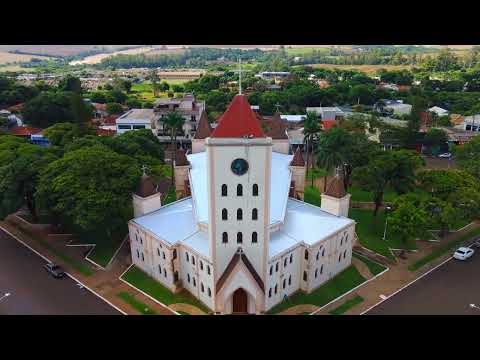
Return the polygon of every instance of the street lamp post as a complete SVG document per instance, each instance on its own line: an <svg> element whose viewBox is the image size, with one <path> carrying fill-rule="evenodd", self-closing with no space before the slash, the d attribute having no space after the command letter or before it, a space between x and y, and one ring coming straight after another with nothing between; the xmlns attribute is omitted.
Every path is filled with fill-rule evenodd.
<svg viewBox="0 0 480 360"><path fill-rule="evenodd" d="M6 298L10 296L12 294L8 293L5 293L1 298L0 296L0 301L1 301Z"/></svg>
<svg viewBox="0 0 480 360"><path fill-rule="evenodd" d="M385 209L386 215L385 226L384 231L383 240L386 241L386 235L388 220L388 214L391 210L392 208L391 206L387 206Z"/></svg>

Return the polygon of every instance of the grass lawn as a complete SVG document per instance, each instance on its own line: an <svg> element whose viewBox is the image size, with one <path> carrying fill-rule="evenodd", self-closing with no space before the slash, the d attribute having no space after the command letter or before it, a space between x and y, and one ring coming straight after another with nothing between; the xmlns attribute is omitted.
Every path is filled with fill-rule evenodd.
<svg viewBox="0 0 480 360"><path fill-rule="evenodd" d="M321 205L321 194L318 188L314 186L306 185L304 189L304 201L306 202L320 207Z"/></svg>
<svg viewBox="0 0 480 360"><path fill-rule="evenodd" d="M105 237L101 239L95 239L94 242L96 245L92 252L88 255L88 259L93 261L103 267L106 267L122 243L126 234L127 233L122 232L117 234L110 237Z"/></svg>
<svg viewBox="0 0 480 360"><path fill-rule="evenodd" d="M126 292L121 292L116 295L122 300L130 305L144 315L156 315L156 312L140 301L139 301L133 296Z"/></svg>
<svg viewBox="0 0 480 360"><path fill-rule="evenodd" d="M326 53L330 50L326 47L293 47L291 48L287 48L285 49L288 55L297 56L308 55L316 51L323 53Z"/></svg>
<svg viewBox="0 0 480 360"><path fill-rule="evenodd" d="M178 303L185 303L193 305L205 312L209 314L210 310L203 304L186 291L175 294L138 268L133 266L123 275L122 279L124 280L166 305Z"/></svg>
<svg viewBox="0 0 480 360"><path fill-rule="evenodd" d="M366 191L354 186L350 187L349 187L348 191L351 195L351 201L366 202L373 202L373 193ZM398 196L395 192L391 190L387 190L384 194L384 201L387 202L392 202Z"/></svg>
<svg viewBox="0 0 480 360"><path fill-rule="evenodd" d="M303 292L298 292L290 297L287 301L283 301L268 311L268 314L275 314L293 306L304 304L312 304L320 307L326 304L357 286L366 281L366 279L362 277L354 266L350 266L320 287L311 293L307 294Z"/></svg>
<svg viewBox="0 0 480 360"><path fill-rule="evenodd" d="M385 225L385 213L383 210L379 210L376 217L373 216L373 210L363 209L349 209L349 217L357 222L356 227L356 231L361 245L373 251L392 259L394 258L388 248L399 249L404 249L413 250L417 248L414 240L410 241L406 247L396 234L391 232L387 225L386 240L383 240L383 236Z"/></svg>
<svg viewBox="0 0 480 360"><path fill-rule="evenodd" d="M364 301L362 297L357 295L353 298L347 301L343 304L337 308L329 312L329 314L334 315L341 315L345 313L348 310L358 304Z"/></svg>
<svg viewBox="0 0 480 360"><path fill-rule="evenodd" d="M370 271L373 275L376 275L380 273L386 269L387 268L365 257L355 253L353 253L353 256L359 260L366 264Z"/></svg>
<svg viewBox="0 0 480 360"><path fill-rule="evenodd" d="M476 236L480 235L480 229L476 229L471 231L470 231L464 235L457 239L445 244L443 244L436 248L429 254L410 265L408 268L410 271L414 271L422 267L428 263L440 257L453 249L457 247L464 242Z"/></svg>
<svg viewBox="0 0 480 360"><path fill-rule="evenodd" d="M328 175L328 173L326 170L319 168L315 168L312 170L313 169L308 169L308 173L306 177L306 180L312 180L313 177L314 181L316 179Z"/></svg>

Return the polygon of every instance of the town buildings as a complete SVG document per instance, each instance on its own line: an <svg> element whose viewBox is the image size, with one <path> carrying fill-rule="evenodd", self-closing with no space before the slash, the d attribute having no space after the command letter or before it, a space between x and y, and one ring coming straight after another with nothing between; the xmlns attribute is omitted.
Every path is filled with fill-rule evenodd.
<svg viewBox="0 0 480 360"><path fill-rule="evenodd" d="M124 114L119 117L115 119L116 126L116 130L117 134L121 134L127 131L134 130L147 129L151 129L154 117L154 113L153 109L131 109Z"/></svg>
<svg viewBox="0 0 480 360"><path fill-rule="evenodd" d="M350 195L345 192L341 178L337 175L322 196L322 208L300 201L305 179L305 163L299 150L292 156L284 145L285 133L278 114L272 118L266 132L262 129L260 118L252 111L244 95L237 95L219 120L218 126L212 130L204 116L194 139L193 152L186 155L182 148L176 156L175 180L178 191L186 197L162 207L157 189L147 176L143 176L139 188L133 197L135 216L129 223L130 242L133 263L174 293L184 288L214 312L219 314L242 313L258 314L267 311L284 299L298 291L311 292L350 265L354 236L355 222L347 217Z"/></svg>

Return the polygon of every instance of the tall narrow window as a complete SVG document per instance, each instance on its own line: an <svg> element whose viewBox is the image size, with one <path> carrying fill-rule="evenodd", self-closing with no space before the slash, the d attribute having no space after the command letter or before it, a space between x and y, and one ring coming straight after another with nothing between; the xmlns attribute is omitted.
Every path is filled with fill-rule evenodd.
<svg viewBox="0 0 480 360"><path fill-rule="evenodd" d="M200 269L203 270L203 263L200 259Z"/></svg>
<svg viewBox="0 0 480 360"><path fill-rule="evenodd" d="M252 190L253 196L258 196L258 186L257 184L253 184L253 186Z"/></svg>
<svg viewBox="0 0 480 360"><path fill-rule="evenodd" d="M164 276L166 279L167 275L166 268L163 269L164 273Z"/></svg>
<svg viewBox="0 0 480 360"><path fill-rule="evenodd" d="M211 297L211 290L212 289L208 288L208 296Z"/></svg>
<svg viewBox="0 0 480 360"><path fill-rule="evenodd" d="M346 257L346 252L347 252L345 249L343 256L344 260Z"/></svg>
<svg viewBox="0 0 480 360"><path fill-rule="evenodd" d="M289 262L292 263L293 259L293 254L291 254L290 257Z"/></svg>
<svg viewBox="0 0 480 360"><path fill-rule="evenodd" d="M187 280L189 284L190 282L190 276L191 275L187 274Z"/></svg>
<svg viewBox="0 0 480 360"><path fill-rule="evenodd" d="M210 270L210 266L208 264L207 267L207 274L210 275L211 274Z"/></svg>
<svg viewBox="0 0 480 360"><path fill-rule="evenodd" d="M291 276L290 274L288 281L288 284L290 287L291 283Z"/></svg>
<svg viewBox="0 0 480 360"><path fill-rule="evenodd" d="M159 273L162 274L162 269L160 265L161 264L158 265Z"/></svg>
<svg viewBox="0 0 480 360"><path fill-rule="evenodd" d="M303 281L307 281L307 273L308 272L304 271L303 276Z"/></svg>
<svg viewBox="0 0 480 360"><path fill-rule="evenodd" d="M238 184L237 187L237 196L243 196L243 188L241 184Z"/></svg>
<svg viewBox="0 0 480 360"><path fill-rule="evenodd" d="M140 256L139 250L138 249L136 250L137 254L137 258L141 257Z"/></svg>
<svg viewBox="0 0 480 360"><path fill-rule="evenodd" d="M186 261L189 262L189 255L190 254L186 253Z"/></svg>
<svg viewBox="0 0 480 360"><path fill-rule="evenodd" d="M342 261L341 260L341 255L343 254L340 253L338 258L338 262Z"/></svg>
<svg viewBox="0 0 480 360"><path fill-rule="evenodd" d="M305 255L304 256L305 260L308 260L308 255L309 257L308 250L305 250Z"/></svg>
<svg viewBox="0 0 480 360"><path fill-rule="evenodd" d="M269 272L271 276L273 273L273 266L274 265L270 266L270 271Z"/></svg>
<svg viewBox="0 0 480 360"><path fill-rule="evenodd" d="M318 274L318 269L315 270L315 275L314 275L316 279Z"/></svg>
<svg viewBox="0 0 480 360"><path fill-rule="evenodd" d="M195 258L192 254L192 264L195 265Z"/></svg>
<svg viewBox="0 0 480 360"><path fill-rule="evenodd" d="M319 257L320 253L318 252L317 251L316 260L319 260Z"/></svg>
<svg viewBox="0 0 480 360"><path fill-rule="evenodd" d="M228 220L228 213L227 209L223 208L225 209L222 209L222 220Z"/></svg>
<svg viewBox="0 0 480 360"><path fill-rule="evenodd" d="M270 287L268 295L269 293L268 297L269 296L270 299L272 295L272 290Z"/></svg>
<svg viewBox="0 0 480 360"><path fill-rule="evenodd" d="M323 274L323 263L320 269L320 274Z"/></svg>
<svg viewBox="0 0 480 360"><path fill-rule="evenodd" d="M174 282L177 282L178 280L178 276L179 278L178 273L178 271L175 271L174 274Z"/></svg>
<svg viewBox="0 0 480 360"><path fill-rule="evenodd" d="M165 252L162 252L162 255L163 259L167 259L166 258Z"/></svg>
<svg viewBox="0 0 480 360"><path fill-rule="evenodd" d="M258 237L257 232L253 232L252 235L252 243L257 243L258 239L257 237L257 235Z"/></svg>
<svg viewBox="0 0 480 360"><path fill-rule="evenodd" d="M289 259L285 258L284 261L284 269L287 265L287 260Z"/></svg>
<svg viewBox="0 0 480 360"><path fill-rule="evenodd" d="M204 290L204 286L202 282L201 284L201 291L203 294Z"/></svg>
<svg viewBox="0 0 480 360"><path fill-rule="evenodd" d="M276 283L274 291L275 293L276 294L277 294L278 286Z"/></svg>
<svg viewBox="0 0 480 360"><path fill-rule="evenodd" d="M193 276L192 280L193 278L193 286L196 287L196 280Z"/></svg>
<svg viewBox="0 0 480 360"><path fill-rule="evenodd" d="M242 209L238 208L240 209L237 209L237 220L242 220L243 218L243 213Z"/></svg>
<svg viewBox="0 0 480 360"><path fill-rule="evenodd" d="M252 208L252 220L258 220L258 211L255 207L253 210Z"/></svg>
<svg viewBox="0 0 480 360"><path fill-rule="evenodd" d="M160 252L159 248L157 248L157 252L158 256L160 256Z"/></svg>
<svg viewBox="0 0 480 360"><path fill-rule="evenodd" d="M242 232L238 232L237 235L237 243L241 243L239 244L243 243L243 237Z"/></svg>
<svg viewBox="0 0 480 360"><path fill-rule="evenodd" d="M227 232L223 232L222 235L222 243L228 243L228 236Z"/></svg>
<svg viewBox="0 0 480 360"><path fill-rule="evenodd" d="M142 252L141 256L142 254L142 261L144 261L144 254Z"/></svg>
<svg viewBox="0 0 480 360"><path fill-rule="evenodd" d="M222 196L227 196L227 185L225 184L223 184L221 188L221 192Z"/></svg>
<svg viewBox="0 0 480 360"><path fill-rule="evenodd" d="M282 288L285 289L286 285L286 279L283 279L283 281Z"/></svg>
<svg viewBox="0 0 480 360"><path fill-rule="evenodd" d="M325 249L323 249L322 252L322 257L326 256L325 255Z"/></svg>
<svg viewBox="0 0 480 360"><path fill-rule="evenodd" d="M175 249L173 249L173 256L172 256L174 260L177 258L177 250Z"/></svg>
<svg viewBox="0 0 480 360"><path fill-rule="evenodd" d="M279 268L279 263L277 262L275 267L275 271L278 272Z"/></svg>

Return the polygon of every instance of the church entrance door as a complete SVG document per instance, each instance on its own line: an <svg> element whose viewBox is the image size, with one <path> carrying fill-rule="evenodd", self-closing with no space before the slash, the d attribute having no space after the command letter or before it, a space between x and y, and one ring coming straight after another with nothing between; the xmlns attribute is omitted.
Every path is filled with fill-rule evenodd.
<svg viewBox="0 0 480 360"><path fill-rule="evenodd" d="M231 311L235 314L244 314L248 313L248 297L246 292L242 288L238 288L233 294L233 311Z"/></svg>

